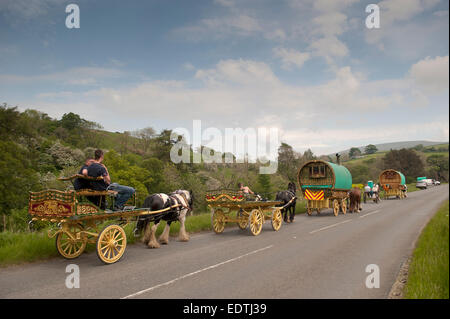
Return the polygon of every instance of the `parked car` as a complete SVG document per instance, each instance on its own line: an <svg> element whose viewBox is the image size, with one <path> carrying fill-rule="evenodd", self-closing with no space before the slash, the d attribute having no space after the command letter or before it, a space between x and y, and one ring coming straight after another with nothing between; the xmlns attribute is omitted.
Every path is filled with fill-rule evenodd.
<svg viewBox="0 0 450 319"><path fill-rule="evenodd" d="M426 180L420 180L416 182L416 188L423 189L427 189L428 186Z"/></svg>
<svg viewBox="0 0 450 319"><path fill-rule="evenodd" d="M439 180L438 182L437 179L434 183L434 185L440 185L441 184Z"/></svg>
<svg viewBox="0 0 450 319"><path fill-rule="evenodd" d="M424 181L426 182L427 186L433 186L434 184L433 180L431 179L425 179Z"/></svg>

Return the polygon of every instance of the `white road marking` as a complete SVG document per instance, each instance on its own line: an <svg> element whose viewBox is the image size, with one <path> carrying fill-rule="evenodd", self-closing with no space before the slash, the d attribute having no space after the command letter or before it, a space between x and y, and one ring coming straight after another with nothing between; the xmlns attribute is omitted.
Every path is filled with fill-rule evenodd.
<svg viewBox="0 0 450 319"><path fill-rule="evenodd" d="M376 210L374 211L370 213L369 213L359 216L359 218L363 218L370 215L375 214L381 212L378 210Z"/></svg>
<svg viewBox="0 0 450 319"><path fill-rule="evenodd" d="M346 220L338 223L323 227L319 229L311 231L311 232L308 233L311 234L324 230L337 226L341 224L343 224L351 221L351 219L347 220Z"/></svg>
<svg viewBox="0 0 450 319"><path fill-rule="evenodd" d="M252 251L243 255L230 259L214 265L195 271L176 278L172 280L154 286L129 295L122 298L120 299L126 299L131 298L148 292L164 286L167 286L176 282L177 281L187 278L205 271L208 270L216 268L220 266L237 260L245 257L274 247L274 245L271 245L266 247Z"/></svg>

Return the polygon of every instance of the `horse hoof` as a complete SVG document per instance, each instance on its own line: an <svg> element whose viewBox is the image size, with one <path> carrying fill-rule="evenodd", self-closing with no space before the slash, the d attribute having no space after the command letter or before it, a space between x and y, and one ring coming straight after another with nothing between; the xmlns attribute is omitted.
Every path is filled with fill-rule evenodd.
<svg viewBox="0 0 450 319"><path fill-rule="evenodd" d="M167 245L169 242L166 240L159 240L159 243L165 245Z"/></svg>
<svg viewBox="0 0 450 319"><path fill-rule="evenodd" d="M150 243L146 246L149 246L147 247L153 249L156 248L160 248L160 244L158 243Z"/></svg>

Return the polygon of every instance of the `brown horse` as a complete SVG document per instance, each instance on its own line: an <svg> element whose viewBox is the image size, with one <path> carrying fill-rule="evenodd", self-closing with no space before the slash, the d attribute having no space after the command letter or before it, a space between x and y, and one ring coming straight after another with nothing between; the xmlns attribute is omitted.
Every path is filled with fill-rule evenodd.
<svg viewBox="0 0 450 319"><path fill-rule="evenodd" d="M361 201L361 190L358 188L354 188L349 191L349 195L350 203L349 210L351 213L356 212L358 212L362 210Z"/></svg>

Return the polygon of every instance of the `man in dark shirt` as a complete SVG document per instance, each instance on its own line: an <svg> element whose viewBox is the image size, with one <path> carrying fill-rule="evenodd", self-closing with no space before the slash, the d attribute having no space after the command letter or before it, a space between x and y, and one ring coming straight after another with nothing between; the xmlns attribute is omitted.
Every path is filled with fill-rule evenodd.
<svg viewBox="0 0 450 319"><path fill-rule="evenodd" d="M102 191L107 190L112 190L118 192L115 204L114 210L122 210L124 206L128 199L132 197L135 192L134 188L117 184L118 183L112 183L106 166L102 163L104 156L103 151L99 149L95 151L95 159L93 163L88 167L88 175L94 177L103 177L103 180L95 181L91 181L91 188L93 189Z"/></svg>
<svg viewBox="0 0 450 319"><path fill-rule="evenodd" d="M81 178L76 178L73 183L74 187L75 190L88 189L91 187L89 181L85 179ZM94 159L87 159L85 163L81 168L78 173L80 175L88 176L88 168L94 161Z"/></svg>

